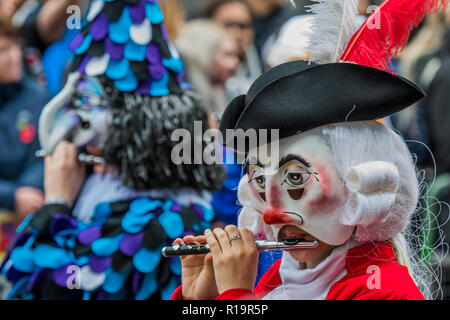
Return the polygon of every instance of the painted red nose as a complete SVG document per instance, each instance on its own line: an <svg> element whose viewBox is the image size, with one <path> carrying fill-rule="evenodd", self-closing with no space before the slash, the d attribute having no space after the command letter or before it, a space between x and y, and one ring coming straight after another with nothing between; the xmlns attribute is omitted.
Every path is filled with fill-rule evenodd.
<svg viewBox="0 0 450 320"><path fill-rule="evenodd" d="M281 210L280 209L270 206L264 211L263 215L263 219L266 224L284 224L292 222L293 219L289 215L285 213Z"/></svg>

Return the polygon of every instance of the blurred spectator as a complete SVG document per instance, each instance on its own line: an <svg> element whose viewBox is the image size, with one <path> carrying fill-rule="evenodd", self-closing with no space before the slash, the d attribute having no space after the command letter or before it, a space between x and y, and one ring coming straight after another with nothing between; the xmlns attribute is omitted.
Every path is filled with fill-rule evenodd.
<svg viewBox="0 0 450 320"><path fill-rule="evenodd" d="M26 217L29 213L36 211L44 202L44 196L42 191L43 177L43 166L42 161L36 158L35 153L39 148L37 133L38 118L41 110L48 100L46 90L23 74L21 42L16 31L6 19L0 19L0 125L2 129L0 133L0 183L0 208L15 211L19 221Z"/></svg>
<svg viewBox="0 0 450 320"><path fill-rule="evenodd" d="M442 46L431 59L436 59L436 61L428 63L440 63L440 67L436 72L434 77L427 89L427 97L424 104L424 109L429 126L430 142L430 146L435 158L438 173L450 173L450 107L449 103L450 99L450 28L449 28L444 39Z"/></svg>
<svg viewBox="0 0 450 320"><path fill-rule="evenodd" d="M425 88L428 88L442 62L442 57L441 56L445 51L441 50L447 30L444 13L433 15L427 17L422 27L401 55L401 62L404 73L405 76Z"/></svg>
<svg viewBox="0 0 450 320"><path fill-rule="evenodd" d="M79 29L69 29L64 26L61 26L63 34L61 39L49 45L46 49L42 57L42 64L47 82L47 89L52 97L59 93L64 85L66 76L73 58L73 53L70 49L70 45L74 38L79 33ZM89 6L89 0L78 0L80 7L82 17L86 13ZM63 15L68 18L68 13ZM60 12L58 14L60 15L64 12ZM55 10L55 7L51 8Z"/></svg>
<svg viewBox="0 0 450 320"><path fill-rule="evenodd" d="M58 41L65 35L66 26L66 22L69 16L67 9L72 5L82 6L86 7L90 0L9 0L7 1L1 1L0 10L0 14L9 19L13 26L19 30L20 35L24 41L24 46L23 50L25 65L25 71L35 78L42 84L46 85L49 80L49 91L53 94L61 89L60 83L62 80L61 64L64 67L70 57L66 52L59 51L56 60L52 55L52 68L45 67L44 55L49 46ZM66 39L65 48L67 44L72 39Z"/></svg>
<svg viewBox="0 0 450 320"><path fill-rule="evenodd" d="M243 36L240 44L236 39L236 35L230 32L220 23L205 19L199 19L187 23L176 42L181 55L186 59L189 80L195 89L201 96L209 113L211 127L217 128L221 115L229 101L226 96L226 85L228 81L235 73L241 63L240 57L246 41ZM240 165L231 164L226 166L228 177L222 189L213 195L213 206L215 213L214 227L221 227L231 223L237 224L237 214L240 208L237 204L236 188L240 178L241 169ZM225 158L227 151L224 147L223 151Z"/></svg>
<svg viewBox="0 0 450 320"><path fill-rule="evenodd" d="M186 13L186 20L190 20L202 18L203 10L205 6L205 4L210 0L181 0L185 9Z"/></svg>
<svg viewBox="0 0 450 320"><path fill-rule="evenodd" d="M287 0L246 0L252 12L254 18L253 22L255 33L255 45L261 57L263 53L263 48L266 41L277 29L281 27L283 23L291 17L305 12L305 5L311 4L311 1L301 0L295 0L296 5L295 9Z"/></svg>
<svg viewBox="0 0 450 320"><path fill-rule="evenodd" d="M234 75L240 64L238 44L232 35L226 31L226 29L219 24L205 19L200 19L187 22L176 42L176 45L187 64L188 73L187 78L194 88L200 95L208 111L212 117L211 126L216 127L221 114L227 105L225 93L225 85L228 79Z"/></svg>
<svg viewBox="0 0 450 320"><path fill-rule="evenodd" d="M302 14L304 15L295 16L291 18L283 24L279 31L273 34L267 41L264 59L265 65L270 68L286 62L301 60L308 60L310 57L307 47L312 31L312 15L308 14Z"/></svg>
<svg viewBox="0 0 450 320"><path fill-rule="evenodd" d="M212 0L206 8L205 13L205 17L222 24L236 39L238 46L240 62L240 66L234 75L226 82L226 100L230 101L237 96L246 93L251 85L262 73L262 64L253 41L254 37L251 12L250 9L244 0Z"/></svg>
<svg viewBox="0 0 450 320"><path fill-rule="evenodd" d="M185 14L183 4L178 0L159 0L159 4L162 11L164 15L164 23L166 27L168 34L169 38L173 43L177 39L184 25L185 21Z"/></svg>
<svg viewBox="0 0 450 320"><path fill-rule="evenodd" d="M60 39L64 33L66 22L68 17L67 8L72 5L76 5L80 6L83 0L12 0L2 1L0 7L0 14L9 18L14 27L18 29L25 42L25 46L37 48L42 54L47 46Z"/></svg>
<svg viewBox="0 0 450 320"><path fill-rule="evenodd" d="M358 13L362 16L369 16L374 10L375 9L374 6L377 6L381 4L384 0L359 0Z"/></svg>
<svg viewBox="0 0 450 320"><path fill-rule="evenodd" d="M425 22L405 49L400 55L400 65L397 71L407 78L421 86L427 92L428 98L391 117L392 123L397 130L399 130L407 141L408 146L411 152L417 156L417 164L421 167L433 165L431 156L429 151L423 144L429 145L432 149L434 156L436 156L435 152L439 153L439 150L433 150L433 143L431 135L437 131L442 131L444 127L440 126L435 128L429 127L437 125L427 120L426 113L429 112L430 107L425 104L430 98L430 94L429 90L431 83L442 64L442 60L444 57L445 48L439 49L442 46L446 28L444 14L439 15L433 15L426 18Z"/></svg>
<svg viewBox="0 0 450 320"><path fill-rule="evenodd" d="M428 16L420 29L406 48L400 55L401 69L403 75L423 88L427 95L421 102L391 117L394 125L406 139L412 140L407 142L410 151L416 155L419 169L425 169L425 177L428 187L425 191L429 197L424 204L429 211L425 210L421 214L425 217L435 215L429 219L441 226L445 236L444 242L449 245L450 226L447 222L449 211L445 204L435 203L435 200L450 203L450 143L448 138L450 134L450 110L449 106L450 94L450 7L447 13L447 21L444 13ZM448 278L444 280L443 288L445 297L449 295ZM432 232L430 236L437 240L439 235Z"/></svg>
<svg viewBox="0 0 450 320"><path fill-rule="evenodd" d="M14 16L18 9L22 6L25 1L26 0L7 0L5 1L0 1L0 14L4 16L5 17L10 18Z"/></svg>
<svg viewBox="0 0 450 320"><path fill-rule="evenodd" d="M440 48L433 53L424 56L418 59L416 70L416 75L422 83L427 84L426 89L427 95L422 106L428 126L429 141L429 145L436 161L436 171L437 175L433 185L431 185L430 196L434 196L440 201L450 204L450 91L450 8L447 9L447 18L445 22L446 32L442 39ZM450 246L450 225L447 221L450 213L450 207L440 204L431 207L438 223L442 226L445 236L444 242ZM450 295L449 263L445 266L443 286L444 297L448 298Z"/></svg>

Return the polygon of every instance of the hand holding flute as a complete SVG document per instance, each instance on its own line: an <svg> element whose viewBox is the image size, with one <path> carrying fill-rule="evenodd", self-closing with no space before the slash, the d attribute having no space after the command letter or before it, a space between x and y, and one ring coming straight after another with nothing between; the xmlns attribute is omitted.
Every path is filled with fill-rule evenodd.
<svg viewBox="0 0 450 320"><path fill-rule="evenodd" d="M178 239L174 242L179 243L185 242L189 244L202 243L207 243L211 251L205 255L190 255L180 256L182 265L182 291L184 299L193 300L206 300L213 299L219 294L229 289L238 288L242 288L252 290L256 279L258 264L258 251L253 233L247 229L238 229L236 226L230 225L222 229L206 230L204 236L187 236L182 239Z"/></svg>
<svg viewBox="0 0 450 320"><path fill-rule="evenodd" d="M318 240L305 241L301 238L287 238L281 242L273 241L255 240L253 233L247 229L239 229L233 225L229 225L223 229L206 230L204 236L187 236L182 239L176 239L173 245L162 248L162 255L166 257L180 256L182 265L182 293L184 299L201 300L213 299L218 295L230 289L245 289L253 291L258 265L258 252L272 249L295 250L292 252L299 252L294 249L313 249L321 247ZM308 251L300 251L304 253Z"/></svg>

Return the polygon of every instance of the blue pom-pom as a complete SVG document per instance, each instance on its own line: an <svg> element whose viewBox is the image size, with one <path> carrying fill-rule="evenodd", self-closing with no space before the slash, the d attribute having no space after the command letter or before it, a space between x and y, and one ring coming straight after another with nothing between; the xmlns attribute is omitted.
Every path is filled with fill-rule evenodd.
<svg viewBox="0 0 450 320"><path fill-rule="evenodd" d="M35 270L36 266L33 259L34 249L23 247L16 247L11 253L10 261L12 261L13 267L18 270L24 272L28 273L32 273Z"/></svg>
<svg viewBox="0 0 450 320"><path fill-rule="evenodd" d="M149 213L145 215L135 215L130 211L129 211L122 220L122 228L128 233L134 234L142 231L144 228L153 217L154 219L154 214L150 213Z"/></svg>
<svg viewBox="0 0 450 320"><path fill-rule="evenodd" d="M100 220L105 218L109 216L112 212L110 206L108 202L99 202L95 207L93 217L94 220Z"/></svg>
<svg viewBox="0 0 450 320"><path fill-rule="evenodd" d="M151 272L151 273L146 274L144 278L140 288L138 292L136 293L135 300L143 300L147 299L157 290L158 286L158 285L155 272Z"/></svg>
<svg viewBox="0 0 450 320"><path fill-rule="evenodd" d="M214 219L214 210L212 208L206 207L202 205L199 206L202 208L202 209L204 216L205 221L210 222Z"/></svg>
<svg viewBox="0 0 450 320"><path fill-rule="evenodd" d="M169 199L170 200L166 200L163 205L162 208L163 206L163 210L164 212L168 211L171 211L171 209L174 203L173 201Z"/></svg>
<svg viewBox="0 0 450 320"><path fill-rule="evenodd" d="M122 272L124 273L113 271L112 269L108 269L106 272L105 276L105 280L103 284L103 289L108 293L113 294L119 292L120 289L124 286L125 282L125 281L130 273L131 269L126 272Z"/></svg>
<svg viewBox="0 0 450 320"><path fill-rule="evenodd" d="M57 269L67 264L73 263L67 251L61 248L57 248L46 244L38 245L34 250L33 258L36 265L43 268Z"/></svg>
<svg viewBox="0 0 450 320"><path fill-rule="evenodd" d="M171 297L173 293L178 286L178 283L175 277L172 277L168 284L161 290L161 299L164 300L170 300Z"/></svg>
<svg viewBox="0 0 450 320"><path fill-rule="evenodd" d="M160 80L154 80L152 81L150 91L150 95L155 97L158 96L164 96L169 94L170 92L168 88L169 76L168 72L166 71L163 76Z"/></svg>
<svg viewBox="0 0 450 320"><path fill-rule="evenodd" d="M180 237L184 231L184 225L182 217L178 214L170 211L166 211L157 218L168 236L173 239Z"/></svg>
<svg viewBox="0 0 450 320"><path fill-rule="evenodd" d="M146 5L145 9L147 18L149 19L152 24L159 24L163 22L164 17L162 12L160 8L157 3L146 3Z"/></svg>
<svg viewBox="0 0 450 320"><path fill-rule="evenodd" d="M80 267L85 265L89 263L90 258L87 256L82 256L78 257L75 261L75 264Z"/></svg>
<svg viewBox="0 0 450 320"><path fill-rule="evenodd" d="M172 58L170 59L163 59L162 62L165 67L175 72L175 73L179 73L183 72L184 66L183 68L183 63L181 59Z"/></svg>
<svg viewBox="0 0 450 320"><path fill-rule="evenodd" d="M173 259L171 259L170 264L170 268L172 272L176 275L181 275L181 259L180 259L177 257Z"/></svg>
<svg viewBox="0 0 450 320"><path fill-rule="evenodd" d="M138 80L137 78L132 71L133 70L130 70L125 78L113 81L117 89L124 92L130 92L136 90L138 86Z"/></svg>
<svg viewBox="0 0 450 320"><path fill-rule="evenodd" d="M115 235L114 237L102 238L95 240L91 245L92 250L97 256L102 257L108 257L115 253L119 248L120 241L121 241L124 236L123 232L122 234Z"/></svg>
<svg viewBox="0 0 450 320"><path fill-rule="evenodd" d="M81 44L74 52L76 55L80 55L83 54L90 48L93 38L91 34L87 34L89 35L86 35Z"/></svg>
<svg viewBox="0 0 450 320"><path fill-rule="evenodd" d="M130 41L125 45L124 52L124 56L128 59L132 61L136 61L141 62L145 60L146 55L146 51L147 49L145 45L139 45L132 41Z"/></svg>
<svg viewBox="0 0 450 320"><path fill-rule="evenodd" d="M110 39L116 43L121 44L125 44L130 40L130 36L129 29L133 23L128 7L125 7L119 20L114 22L111 22L108 27L108 31Z"/></svg>
<svg viewBox="0 0 450 320"><path fill-rule="evenodd" d="M151 251L145 248L141 248L134 256L133 258L133 262L137 270L143 273L147 273L151 272L156 268L160 261L162 256L161 251L162 247L158 249L157 250Z"/></svg>
<svg viewBox="0 0 450 320"><path fill-rule="evenodd" d="M124 78L128 73L130 69L130 64L128 60L124 58L120 59L110 59L106 72L106 75L111 79L116 80Z"/></svg>
<svg viewBox="0 0 450 320"><path fill-rule="evenodd" d="M162 205L162 202L158 200L151 200L148 198L141 198L134 200L130 205L129 210L131 211L133 215L142 215L148 213L146 212L154 211L157 207Z"/></svg>

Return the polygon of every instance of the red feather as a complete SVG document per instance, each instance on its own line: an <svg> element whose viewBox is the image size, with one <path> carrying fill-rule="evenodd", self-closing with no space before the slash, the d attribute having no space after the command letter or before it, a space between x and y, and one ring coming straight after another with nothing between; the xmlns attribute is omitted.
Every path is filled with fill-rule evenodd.
<svg viewBox="0 0 450 320"><path fill-rule="evenodd" d="M424 18L425 14L431 12L436 12L440 7L445 8L448 4L448 0L386 0L368 17L364 23L351 39L347 48L342 56L341 61L352 62L363 65L388 71L392 59L405 47L411 32Z"/></svg>

